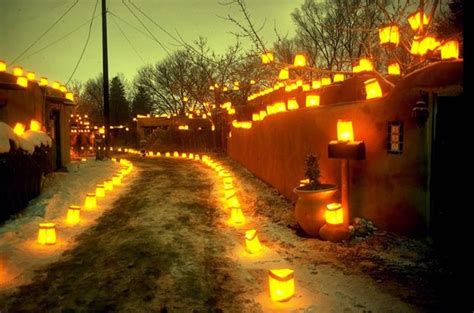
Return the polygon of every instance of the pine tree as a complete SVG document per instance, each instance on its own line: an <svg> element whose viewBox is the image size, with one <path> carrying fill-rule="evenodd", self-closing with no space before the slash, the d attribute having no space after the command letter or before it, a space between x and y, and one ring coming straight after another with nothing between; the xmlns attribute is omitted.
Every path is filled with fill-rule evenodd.
<svg viewBox="0 0 474 313"><path fill-rule="evenodd" d="M124 124L130 120L130 108L129 103L125 96L125 89L119 77L115 76L111 81L110 88L110 121L111 125L117 125Z"/></svg>
<svg viewBox="0 0 474 313"><path fill-rule="evenodd" d="M144 115L148 114L153 110L153 106L151 98L147 92L146 93L146 88L142 86L137 86L134 94L131 106L132 112L132 116L137 116L135 115L140 114Z"/></svg>

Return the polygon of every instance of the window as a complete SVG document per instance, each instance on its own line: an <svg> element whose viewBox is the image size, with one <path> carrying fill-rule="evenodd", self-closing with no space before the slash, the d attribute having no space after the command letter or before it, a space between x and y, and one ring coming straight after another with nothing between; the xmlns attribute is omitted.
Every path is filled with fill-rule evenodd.
<svg viewBox="0 0 474 313"><path fill-rule="evenodd" d="M388 131L387 148L387 152L391 154L402 154L403 150L403 122L399 121L392 121L388 123Z"/></svg>

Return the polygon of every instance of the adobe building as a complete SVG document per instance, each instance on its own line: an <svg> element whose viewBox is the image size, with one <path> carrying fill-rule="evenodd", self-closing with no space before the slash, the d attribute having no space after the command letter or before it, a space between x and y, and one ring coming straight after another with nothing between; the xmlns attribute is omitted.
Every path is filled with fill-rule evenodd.
<svg viewBox="0 0 474 313"><path fill-rule="evenodd" d="M322 183L334 183L341 187L341 160L328 157L328 143L337 139L337 123L339 119L352 121L354 140L365 142L365 160L349 160L349 191L350 217L362 217L372 220L379 228L409 235L436 235L449 207L447 196L441 191L441 181L436 179L449 169L445 156L452 152L444 146L455 136L448 123L460 103L463 92L463 60L434 62L401 78L394 84L378 79L384 96L366 101L363 82L374 76L369 72L360 74L317 90L302 91L301 87L291 92L286 92L282 89L250 101L248 106L240 108L236 115L238 121L252 121L252 113L264 110L267 105L280 101L287 103L288 99L295 98L299 105L298 109L267 116L261 121L253 122L250 129L233 127L228 142L228 155L278 191L288 199L296 201L297 197L293 190L305 176L305 157L310 153L319 155ZM315 107L305 107L305 99L308 94L320 94L320 105Z"/></svg>
<svg viewBox="0 0 474 313"><path fill-rule="evenodd" d="M65 98L65 93L48 86L40 86L36 80L29 80L26 87L22 87L17 84L18 77L6 72L0 72L0 121L4 122L13 128L17 123L21 123L25 125L30 125L30 122L33 118L41 123L46 133L53 139L52 154L52 165L53 169L58 169L63 167L70 162L70 152L69 119L74 102Z"/></svg>

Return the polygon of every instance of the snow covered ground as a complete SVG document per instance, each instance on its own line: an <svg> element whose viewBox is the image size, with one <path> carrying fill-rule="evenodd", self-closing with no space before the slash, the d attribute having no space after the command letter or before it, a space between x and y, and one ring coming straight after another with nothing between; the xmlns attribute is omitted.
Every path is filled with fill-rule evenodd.
<svg viewBox="0 0 474 313"><path fill-rule="evenodd" d="M87 193L95 193L96 184L102 184L106 179L110 179L121 167L117 162L107 161L97 161L92 157L85 161L73 162L68 165L68 172L56 172L46 176L40 196L31 201L26 209L0 227L0 290L15 287L22 284L28 283L31 279L35 270L41 266L56 261L64 251L74 246L74 240L77 235L88 229L103 212L109 209L118 196L127 188L136 175L135 171L126 176L121 186L116 187L113 191L107 192L106 197L98 200L98 206L96 210L90 211L81 210L81 221L77 226L66 225L66 212L70 205L83 205ZM38 225L44 222L52 222L56 224L57 238L57 244L42 246L37 243Z"/></svg>

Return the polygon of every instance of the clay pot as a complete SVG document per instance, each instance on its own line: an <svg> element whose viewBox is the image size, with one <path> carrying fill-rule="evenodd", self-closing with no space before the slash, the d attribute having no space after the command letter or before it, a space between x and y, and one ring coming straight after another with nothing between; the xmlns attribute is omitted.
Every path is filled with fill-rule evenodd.
<svg viewBox="0 0 474 313"><path fill-rule="evenodd" d="M303 190L298 187L293 190L298 196L295 208L295 216L298 223L305 232L309 235L316 237L319 235L319 230L325 223L325 216L326 205L333 202L333 197L337 190L337 186L332 184L323 184L322 189L314 190Z"/></svg>

